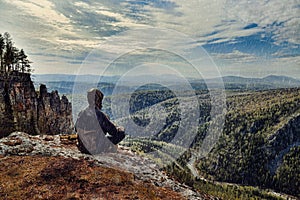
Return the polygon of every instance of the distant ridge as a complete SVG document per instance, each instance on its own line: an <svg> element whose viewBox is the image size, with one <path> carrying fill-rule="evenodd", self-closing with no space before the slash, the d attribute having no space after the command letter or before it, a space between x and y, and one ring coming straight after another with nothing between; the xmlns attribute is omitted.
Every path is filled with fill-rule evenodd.
<svg viewBox="0 0 300 200"><path fill-rule="evenodd" d="M63 81L68 82L72 82L76 81L83 82L98 82L100 79L104 82L114 82L114 81L119 79L119 76L108 76L102 77L98 75L90 75L92 74L82 75L64 74L33 74L32 76L35 82L59 82Z"/></svg>
<svg viewBox="0 0 300 200"><path fill-rule="evenodd" d="M248 87L253 88L263 88L268 89L277 88L296 87L300 87L300 80L290 77L286 76L271 75L261 78L248 78L236 76L227 76L223 77L223 82L224 80L225 87L231 84L246 84ZM212 79L208 81L212 81L215 79Z"/></svg>
<svg viewBox="0 0 300 200"><path fill-rule="evenodd" d="M271 82L285 82L296 83L300 84L300 80L290 77L286 76L268 75L270 76L268 76L263 78L263 80Z"/></svg>
<svg viewBox="0 0 300 200"><path fill-rule="evenodd" d="M256 78L237 76L224 76L223 79L225 82L230 81L250 81L248 80L254 81L258 81L262 80L272 82L272 81L289 82L296 82L300 83L300 80L287 76L275 75L268 75L268 76L261 78Z"/></svg>
<svg viewBox="0 0 300 200"><path fill-rule="evenodd" d="M300 87L300 80L286 76L271 75L261 78L252 78L236 76L225 76L221 78L213 78L204 80L202 79L187 78L187 79L195 90L200 90L206 88L206 84L210 84L210 87L220 87L220 80L223 80L224 85L225 89L232 90L260 90L281 88L285 88ZM32 75L35 86L37 87L41 84L46 84L52 90L57 90L61 93L66 94L71 94L73 90L74 85L80 83L81 85L85 85L87 86L82 88L96 87L98 82L100 88L104 87L106 95L111 94L115 84L120 80L121 76L110 76L88 75L56 74L36 74ZM136 85L140 86L144 84L148 84L152 79L154 84L159 80L161 80L168 85L176 86L176 85L180 86L185 81L182 77L178 77L175 75L169 75L161 74L156 77L152 75L131 76L127 77L125 82L122 82L123 86L129 88Z"/></svg>
<svg viewBox="0 0 300 200"><path fill-rule="evenodd" d="M66 74L33 74L32 77L33 77L35 81L48 81L46 82L53 81L74 81L77 79L84 81L84 80L88 82L96 80L102 79L105 81L110 81L114 80L114 81L120 78L120 76L104 76L89 74L82 75ZM251 77L246 77L230 75L228 76L223 76L222 78L224 82L239 82L243 81L247 82L252 81L252 82L259 81L274 82L272 81L281 82L287 82L300 83L300 79L293 78L288 76L276 75L269 75L265 77L261 78ZM163 78L168 78L173 80L177 77L174 75L160 74L162 75L156 75ZM154 77L153 75L142 75L140 76L136 76L135 80L136 79L142 79ZM213 78L205 80L208 81L217 80L217 78ZM186 79L193 80L200 80L202 79L188 78Z"/></svg>

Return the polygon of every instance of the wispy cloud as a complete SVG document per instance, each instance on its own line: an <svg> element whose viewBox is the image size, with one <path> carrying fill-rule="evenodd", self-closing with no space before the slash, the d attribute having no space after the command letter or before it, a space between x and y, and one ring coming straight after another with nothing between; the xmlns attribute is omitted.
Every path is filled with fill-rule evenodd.
<svg viewBox="0 0 300 200"><path fill-rule="evenodd" d="M258 61L266 64L277 69L280 64L291 66L291 70L295 70L295 65L299 64L300 46L299 22L300 4L297 0L286 1L274 0L270 1L226 0L213 1L207 0L145 0L141 1L129 0L112 1L108 0L83 1L71 0L60 1L48 0L2 0L0 8L3 18L0 22L0 31L10 31L17 42L31 54L35 63L39 66L38 73L45 73L48 69L47 63L53 67L53 60L57 59L60 70L66 73L75 73L75 68L80 66L80 60L85 61L84 56L93 50L97 48L99 59L104 62L134 47L138 49L145 47L161 48L188 51L203 45L212 56L221 65L223 73L230 73L230 69L243 65L255 70ZM144 28L149 32L141 34L140 30ZM182 40L182 37L190 37L191 41ZM169 30L162 33L158 30ZM239 69L245 70L244 66Z"/></svg>
<svg viewBox="0 0 300 200"><path fill-rule="evenodd" d="M51 2L47 0L29 0L25 1L17 0L5 0L5 2L13 5L14 6L21 11L23 15L28 14L26 15L34 19L42 24L46 24L51 27L56 31L58 31L63 34L67 34L73 36L75 35L73 25L72 27L70 19L65 16L61 13L57 12L54 4Z"/></svg>
<svg viewBox="0 0 300 200"><path fill-rule="evenodd" d="M252 63L257 61L258 57L252 54L244 53L241 52L237 50L235 50L229 53L220 53L216 54L216 53L211 54L215 59L229 61L234 63L238 63L242 64L243 63Z"/></svg>
<svg viewBox="0 0 300 200"><path fill-rule="evenodd" d="M60 13L56 12L55 7L53 3L47 0L29 0L25 1L17 0L4 0L8 3L12 4L23 11L24 12L26 12L32 16L34 16L42 20L43 21L47 22L54 26L59 27L59 25L67 25L71 22L70 21L67 17Z"/></svg>
<svg viewBox="0 0 300 200"><path fill-rule="evenodd" d="M239 21L243 22L247 24L254 23L258 24L258 26L262 28L267 32L273 33L273 39L279 43L287 41L291 43L300 44L300 37L298 31L300 28L300 19L299 15L300 11L300 5L298 0L286 1L274 0L270 1L264 0L263 1L255 0L251 1L243 0L240 1L228 0L225 5L226 10L229 18L235 19Z"/></svg>

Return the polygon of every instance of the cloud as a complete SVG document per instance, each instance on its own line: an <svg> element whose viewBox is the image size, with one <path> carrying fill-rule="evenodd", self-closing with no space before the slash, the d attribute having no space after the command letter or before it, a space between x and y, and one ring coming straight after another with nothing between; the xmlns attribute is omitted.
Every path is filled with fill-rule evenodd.
<svg viewBox="0 0 300 200"><path fill-rule="evenodd" d="M23 1L19 0L13 0L9 1L5 0L7 7L13 8L13 13L6 17L10 20L11 27L14 25L14 29L12 32L16 34L11 36L16 37L22 37L24 41L26 47L32 51L38 51L48 49L67 49L62 44L60 40L62 38L74 38L78 39L79 35L76 30L76 28L72 25L72 21L66 16L56 10L56 6L51 2L47 0L27 0ZM33 49L33 47L37 49Z"/></svg>
<svg viewBox="0 0 300 200"><path fill-rule="evenodd" d="M300 34L298 34L300 27L299 14L300 10L299 1L293 0L288 2L279 0L267 1L254 0L250 1L220 0L216 1L204 0L149 0L138 1L130 0L121 0L117 1L107 0L84 1L70 0L61 1L47 0L5 0L0 2L0 8L3 18L0 22L0 30L11 32L16 39L16 43L33 55L34 62L38 65L44 65L43 69L47 68L47 61L59 59L60 71L73 72L74 68L68 63L72 63L76 66L86 58L82 57L96 48L101 62L113 58L117 55L125 52L132 47L138 48L149 47L179 50L189 52L200 46L204 45L216 60L224 66L238 65L253 66L257 61L275 65L275 62L293 66L299 63ZM148 32L135 31L146 29ZM188 41L181 38L189 38L192 39Z"/></svg>
<svg viewBox="0 0 300 200"><path fill-rule="evenodd" d="M291 43L300 44L300 37L297 33L300 28L300 19L299 21L300 5L298 0L292 0L287 2L278 0L267 1L253 0L252 1L244 0L236 1L232 0L228 0L225 5L226 10L229 18L238 20L247 24L254 23L258 24L259 27L263 28L266 32L270 32L274 34L273 38L276 42L281 43L286 41Z"/></svg>
<svg viewBox="0 0 300 200"><path fill-rule="evenodd" d="M97 36L108 37L128 29L141 26L148 25L156 27L173 29L186 34L198 40L198 45L209 43L232 42L237 37L248 36L260 32L272 32L274 39L279 42L287 40L296 44L299 39L297 32L299 29L298 10L297 1L293 1L288 4L278 0L272 1L250 1L243 0L238 2L229 0L212 1L206 0L201 1L195 0L190 0L188 3L182 0L160 1L144 1L140 2L123 0L118 2L102 1L90 1L84 2L78 1L74 2L70 1L66 1L62 4L54 3L46 0L40 1L31 0L25 1L17 0L9 1L5 1L16 6L30 15L39 18L41 22L47 24L60 34L65 34L71 36L76 36L75 41L83 34ZM53 37L50 41L57 42L57 38ZM281 26L276 26L276 22L284 24ZM87 41L87 47L90 47L90 41ZM252 23L257 26L249 27ZM287 12L282 12L282 10L287 10ZM84 45L81 41L80 46ZM69 39L70 43L74 43Z"/></svg>
<svg viewBox="0 0 300 200"><path fill-rule="evenodd" d="M62 33L67 34L74 35L73 28L70 22L71 22L70 19L65 16L61 13L56 12L54 4L52 2L45 0L29 0L25 1L17 0L5 0L5 2L13 5L24 13L26 13L30 16L36 18L36 20L40 20L44 23L45 23L54 28L61 31Z"/></svg>
<svg viewBox="0 0 300 200"><path fill-rule="evenodd" d="M300 79L300 55L293 55L295 54L288 55L283 52L279 53L278 52L274 53L272 58L266 58L258 56L251 54L244 53L237 50L226 54L211 54L214 60L218 66L223 76L230 75L242 76L247 77L264 77L270 75L283 75L292 77Z"/></svg>
<svg viewBox="0 0 300 200"><path fill-rule="evenodd" d="M232 52L228 53L215 53L211 54L214 59L225 61L230 61L232 63L251 63L256 62L259 58L256 56L252 54L244 53L237 50L233 50Z"/></svg>
<svg viewBox="0 0 300 200"><path fill-rule="evenodd" d="M300 64L300 55L295 53L292 53L288 54L285 52L277 52L271 55L274 57L273 63L274 62L276 62L278 65L287 66L291 65L298 66L299 68Z"/></svg>
<svg viewBox="0 0 300 200"><path fill-rule="evenodd" d="M244 0L240 1L226 0L215 1L203 0L202 1L192 0L188 2L181 0L173 0L174 5L171 12L155 7L143 6L151 15L154 22L155 26L173 29L189 35L197 40L199 45L204 45L210 43L215 43L234 42L236 38L245 37L260 33L268 36L273 43L280 45L286 42L293 44L299 44L299 34L297 34L300 28L299 11L300 7L298 1L289 1L289 3L280 0L268 1L250 1Z"/></svg>

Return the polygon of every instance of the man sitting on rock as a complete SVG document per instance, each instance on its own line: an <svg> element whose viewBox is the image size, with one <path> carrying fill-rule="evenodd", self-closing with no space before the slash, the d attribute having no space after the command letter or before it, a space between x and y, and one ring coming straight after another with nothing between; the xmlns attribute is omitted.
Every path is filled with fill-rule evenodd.
<svg viewBox="0 0 300 200"><path fill-rule="evenodd" d="M97 154L105 152L116 152L116 144L123 140L125 136L124 127L118 127L111 122L107 115L104 114L101 110L102 106L102 102L104 95L100 90L96 89L90 89L87 94L87 98L89 105L87 108L79 113L78 118L75 125L76 130L78 134L78 147L81 152L89 154Z"/></svg>

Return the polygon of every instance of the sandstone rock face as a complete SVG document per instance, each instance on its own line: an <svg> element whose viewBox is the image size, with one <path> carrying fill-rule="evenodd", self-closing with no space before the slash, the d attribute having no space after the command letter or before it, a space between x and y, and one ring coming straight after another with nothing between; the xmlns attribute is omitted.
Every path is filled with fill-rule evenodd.
<svg viewBox="0 0 300 200"><path fill-rule="evenodd" d="M14 124L12 109L9 98L8 91L8 85L9 83L4 81L4 79L7 77L1 76L0 77L0 128L0 138L2 135L2 137L6 134L14 130L15 125Z"/></svg>
<svg viewBox="0 0 300 200"><path fill-rule="evenodd" d="M39 96L37 100L38 104L37 108L38 120L38 126L41 133L46 134L60 134L58 133L68 134L72 133L72 109L71 104L68 100L66 96L64 96L60 99L57 91L53 91L49 94L45 85L41 85L40 88Z"/></svg>
<svg viewBox="0 0 300 200"><path fill-rule="evenodd" d="M0 138L5 136L14 131L24 131L31 134L57 134L62 133L67 134L72 132L72 117L71 113L72 111L71 104L64 95L61 100L57 92L48 93L45 85L41 85L40 91L39 95L35 90L30 74L17 72L11 72L8 74L1 74L0 77Z"/></svg>

